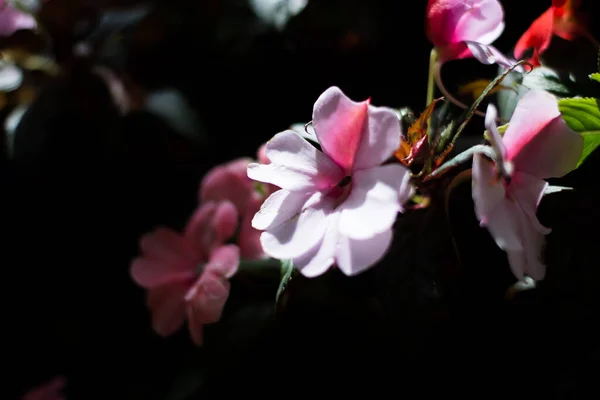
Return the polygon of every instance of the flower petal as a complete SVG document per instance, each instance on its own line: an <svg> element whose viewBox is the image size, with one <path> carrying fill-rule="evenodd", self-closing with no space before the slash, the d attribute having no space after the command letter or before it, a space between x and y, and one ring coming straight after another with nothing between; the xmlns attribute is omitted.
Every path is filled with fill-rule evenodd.
<svg viewBox="0 0 600 400"><path fill-rule="evenodd" d="M234 204L228 201L222 201L217 203L213 202L202 204L192 216L189 221L185 231L184 236L189 242L194 245L200 259L197 261L206 261L214 248L228 240L235 232L238 222L238 215Z"/></svg>
<svg viewBox="0 0 600 400"><path fill-rule="evenodd" d="M224 245L215 249L211 254L210 259L205 268L205 272L209 272L227 279L233 276L237 271L240 261L240 249L235 245Z"/></svg>
<svg viewBox="0 0 600 400"><path fill-rule="evenodd" d="M11 91L17 89L21 84L23 80L23 72L15 65L0 61L0 91Z"/></svg>
<svg viewBox="0 0 600 400"><path fill-rule="evenodd" d="M276 135L267 143L266 154L272 164L264 165L252 163L248 166L248 177L259 182L269 183L290 191L319 190L335 185L344 177L343 172L332 160L293 131L287 130Z"/></svg>
<svg viewBox="0 0 600 400"><path fill-rule="evenodd" d="M506 56L493 46L473 41L465 41L465 43L474 58L486 65L497 64L507 69L513 67L517 61ZM524 72L524 68L520 66L514 69L520 72Z"/></svg>
<svg viewBox="0 0 600 400"><path fill-rule="evenodd" d="M340 270L349 277L360 273L379 262L386 254L392 242L393 236L393 229L389 229L365 240L358 240L349 238L340 234L336 258L337 264Z"/></svg>
<svg viewBox="0 0 600 400"><path fill-rule="evenodd" d="M220 319L229 295L230 290L230 286L229 282L209 273L202 276L196 284L195 295L188 300L186 309L188 320L188 327L194 344L201 345L203 341L203 325L214 323Z"/></svg>
<svg viewBox="0 0 600 400"><path fill-rule="evenodd" d="M340 214L338 211L328 216L327 228L324 235L323 240L307 253L299 257L293 259L294 266L299 269L303 275L310 278L318 276L326 272L335 262L335 256L339 237L338 226Z"/></svg>
<svg viewBox="0 0 600 400"><path fill-rule="evenodd" d="M355 102L351 100L337 87L330 87L315 102L313 110L313 125L320 145L324 153L337 163L344 171L349 172L352 168L362 135L367 121L369 104L370 100Z"/></svg>
<svg viewBox="0 0 600 400"><path fill-rule="evenodd" d="M506 198L506 191L502 183L496 177L494 167L492 163L484 159L482 155L478 154L474 156L472 172L473 176L473 191L472 191L476 215L481 225L487 227L490 233L499 247L504 250L509 249L520 250L522 247L517 236L518 228L518 222L515 215L515 207L511 201Z"/></svg>
<svg viewBox="0 0 600 400"><path fill-rule="evenodd" d="M416 188L411 181L411 175L407 172L402 179L402 182L399 191L399 196L400 212L405 212L404 205L410 201L416 192Z"/></svg>
<svg viewBox="0 0 600 400"><path fill-rule="evenodd" d="M519 60L528 49L533 48L535 53L530 61L534 66L540 66L539 55L542 53L549 47L552 37L554 20L554 14L553 7L551 7L534 21L527 30L520 38L517 42L513 54Z"/></svg>
<svg viewBox="0 0 600 400"><path fill-rule="evenodd" d="M259 210L254 216L252 220L252 225L255 229L262 230L273 228L290 219L297 214L298 214L311 195L306 193L292 192L282 189L273 193L264 201Z"/></svg>
<svg viewBox="0 0 600 400"><path fill-rule="evenodd" d="M274 258L281 259L288 259L298 257L304 254L319 243L322 239L326 229L328 220L327 217L333 209L333 205L328 201L323 198L321 193L315 193L306 203L298 215L262 233L261 238L261 243L266 254Z"/></svg>
<svg viewBox="0 0 600 400"><path fill-rule="evenodd" d="M12 35L15 31L23 29L32 29L36 28L37 24L35 19L32 15L22 12L11 6L6 2L3 1L0 5L0 37L4 37Z"/></svg>
<svg viewBox="0 0 600 400"><path fill-rule="evenodd" d="M178 261L183 257L188 258L194 254L190 247L181 235L170 229L165 227L158 227L153 232L143 235L140 241L140 247L142 252L145 257L157 260L168 262Z"/></svg>
<svg viewBox="0 0 600 400"><path fill-rule="evenodd" d="M540 90L530 90L518 102L503 139L507 152L507 159L513 162L515 170L524 172L542 179L562 176L574 169L581 155L583 148L583 138L567 126L560 115L556 98L547 92Z"/></svg>
<svg viewBox="0 0 600 400"><path fill-rule="evenodd" d="M368 239L379 233L390 229L396 220L397 214L400 210L399 193L404 177L409 171L400 164L389 164L384 166L358 171L352 176L352 188L349 196L339 207L341 214L339 224L339 229L342 234L353 239Z"/></svg>
<svg viewBox="0 0 600 400"><path fill-rule="evenodd" d="M140 286L146 288L154 288L169 283L186 280L194 277L194 264L184 259L178 262L168 263L164 261L138 257L131 264L130 272L133 280Z"/></svg>
<svg viewBox="0 0 600 400"><path fill-rule="evenodd" d="M239 212L245 210L249 199L252 197L254 191L253 186L253 182L247 177L247 171L248 165L253 161L249 158L241 158L222 165L217 166L211 169L203 178L200 187L200 199L202 202L227 200L233 202Z"/></svg>
<svg viewBox="0 0 600 400"><path fill-rule="evenodd" d="M219 320L230 292L230 283L225 279L208 271L201 276L201 277L195 285L194 296L188 296L188 318L192 318L197 322L201 324L206 324L213 323Z"/></svg>
<svg viewBox="0 0 600 400"><path fill-rule="evenodd" d="M426 33L430 41L437 47L442 47L447 44L469 40L489 44L496 40L504 30L504 12L499 0L484 0L474 3L461 0L429 0L426 12Z"/></svg>
<svg viewBox="0 0 600 400"><path fill-rule="evenodd" d="M551 229L543 226L539 221L536 214L538 205L542 198L548 185L545 181L530 175L518 172L514 174L514 175L510 188L512 194L518 202L521 209L527 217L528 217L533 228L538 232L545 235L550 233Z"/></svg>
<svg viewBox="0 0 600 400"><path fill-rule="evenodd" d="M388 108L382 107L368 106L368 119L361 137L353 168L354 171L375 167L380 165L391 157L400 145L401 139L401 125L395 112Z"/></svg>
<svg viewBox="0 0 600 400"><path fill-rule="evenodd" d="M237 242L240 249L240 254L242 258L252 260L257 259L261 259L266 257L261 245L260 240L261 231L258 230L252 227L252 221L255 215L259 210L261 206L260 200L254 199L249 203L247 211L245 212L240 224Z"/></svg>
<svg viewBox="0 0 600 400"><path fill-rule="evenodd" d="M520 226L519 235L523 243L523 248L521 251L509 250L507 252L508 259L511 270L518 280L522 280L525 274L536 280L542 280L545 275L546 266L541 261L541 252L544 245L545 239L543 234L535 230L533 226L529 224L527 218L523 217L520 221Z"/></svg>
<svg viewBox="0 0 600 400"><path fill-rule="evenodd" d="M160 336L169 336L179 329L185 320L185 305L184 298L189 286L189 282L177 282L160 286L149 290L147 297L147 303L152 315L152 327Z"/></svg>

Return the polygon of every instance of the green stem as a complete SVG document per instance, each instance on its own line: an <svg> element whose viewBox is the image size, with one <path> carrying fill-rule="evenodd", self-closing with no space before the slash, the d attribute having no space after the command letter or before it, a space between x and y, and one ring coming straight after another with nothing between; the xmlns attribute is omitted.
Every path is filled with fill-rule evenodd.
<svg viewBox="0 0 600 400"><path fill-rule="evenodd" d="M436 48L434 47L431 51L430 55L427 91L426 106L428 106L433 100L435 89L435 66L437 62L438 57L438 53Z"/></svg>
<svg viewBox="0 0 600 400"><path fill-rule="evenodd" d="M238 270L246 272L253 272L262 270L275 268L280 269L281 261L277 259L267 258L268 259L253 260L241 259L239 265Z"/></svg>

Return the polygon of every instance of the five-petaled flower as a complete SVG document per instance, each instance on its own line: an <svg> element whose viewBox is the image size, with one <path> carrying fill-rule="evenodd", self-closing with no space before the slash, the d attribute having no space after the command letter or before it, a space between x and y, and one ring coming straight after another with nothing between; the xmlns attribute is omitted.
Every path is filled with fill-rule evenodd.
<svg viewBox="0 0 600 400"><path fill-rule="evenodd" d="M495 123L497 111L493 105L489 105L486 116L486 127L490 134L490 141L496 153L495 162L489 161L480 154L474 155L473 166L473 196L476 214L482 226L486 226L498 246L506 252L512 272L520 280L526 275L536 280L541 280L545 275L545 266L540 259L545 236L551 230L541 225L536 216L537 207L548 185L543 179L563 176L575 168L583 150L583 138L567 126L561 117L556 98L545 91L532 90L520 99L503 137L500 136Z"/></svg>
<svg viewBox="0 0 600 400"><path fill-rule="evenodd" d="M512 67L515 61L504 56L501 52L491 45L501 34L505 28L503 8L498 0L429 0L426 11L426 35L438 50L440 62L445 62L458 59L473 57L485 64L492 64L496 63L506 68Z"/></svg>
<svg viewBox="0 0 600 400"><path fill-rule="evenodd" d="M163 336L171 335L180 328L187 316L189 329L194 343L201 345L203 337L203 325L213 323L219 320L229 294L230 286L228 279L236 273L239 263L239 250L237 246L222 244L233 235L237 224L237 212L235 207L230 201L206 203L199 207L188 223L182 236L170 229L161 227L142 237L140 244L143 255L135 259L131 266L131 274L135 282L141 286L148 289L147 304L152 314L152 326L157 333Z"/></svg>
<svg viewBox="0 0 600 400"><path fill-rule="evenodd" d="M254 180L273 184L281 188L268 198L252 221L255 228L262 230L261 241L264 251L276 259L291 259L304 275L310 277L319 275L335 264L347 275L357 274L379 261L387 251L392 241L392 227L403 204L412 194L408 170L400 164L380 165L390 159L400 143L400 125L396 114L390 109L370 105L370 101L352 102L338 87L330 87L317 99L313 111L313 125L322 152L293 131L287 130L276 135L267 143L266 154L271 163L266 165L254 163L248 166L248 176Z"/></svg>

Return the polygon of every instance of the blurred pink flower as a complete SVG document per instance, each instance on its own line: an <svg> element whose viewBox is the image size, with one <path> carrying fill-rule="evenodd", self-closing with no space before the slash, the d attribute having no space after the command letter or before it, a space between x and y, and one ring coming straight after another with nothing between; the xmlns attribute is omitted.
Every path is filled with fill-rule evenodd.
<svg viewBox="0 0 600 400"><path fill-rule="evenodd" d="M35 18L31 15L18 10L5 0L0 0L0 37L4 37L12 35L16 31L22 29L35 29L37 25Z"/></svg>
<svg viewBox="0 0 600 400"><path fill-rule="evenodd" d="M486 117L486 127L490 134L490 141L496 153L496 163L487 160L481 155L476 155L473 162L473 197L475 205L475 211L481 225L487 227L497 245L507 253L511 269L516 277L521 280L527 275L536 280L542 280L545 274L545 266L540 259L545 236L551 230L541 225L536 215L537 207L548 185L543 179L563 176L575 168L583 150L583 138L567 126L561 117L556 98L547 92L539 90L532 90L520 99L504 136L500 137L495 123L497 111L493 105L489 105Z"/></svg>
<svg viewBox="0 0 600 400"><path fill-rule="evenodd" d="M251 222L253 217L259 209L264 199L277 189L271 185L265 185L251 180L247 175L247 167L253 161L249 158L240 158L213 168L206 174L200 184L200 202L228 200L234 204L240 217L240 222L237 240L241 257L245 259L258 259L266 257L260 242L260 236L261 232L253 228ZM257 156L259 160L264 159L264 144L259 150ZM260 184L260 189L255 186Z"/></svg>
<svg viewBox="0 0 600 400"><path fill-rule="evenodd" d="M66 380L63 376L58 376L47 382L40 385L26 393L20 400L66 400L66 398L62 392L66 384Z"/></svg>
<svg viewBox="0 0 600 400"><path fill-rule="evenodd" d="M359 103L351 101L338 87L331 87L322 94L315 104L313 112L313 128L323 151L318 150L294 131L288 130L276 135L267 143L266 152L271 164L252 163L248 167L248 176L255 180L273 184L281 188L266 200L252 222L254 228L262 230L261 243L266 253L277 259L291 259L305 276L318 276L335 263L347 275L357 274L379 261L388 250L392 239L392 226L402 208L400 198L406 197L399 191L409 190L410 185L403 185L409 175L406 168L399 164L379 165L389 159L400 144L400 124L394 111L383 107L372 107L369 100Z"/></svg>
<svg viewBox="0 0 600 400"><path fill-rule="evenodd" d="M503 8L498 0L429 0L426 10L426 35L438 50L441 63L457 59L473 57L485 64L498 64L509 69L516 62L508 58L491 45L501 34L505 28Z"/></svg>
<svg viewBox="0 0 600 400"><path fill-rule="evenodd" d="M161 336L171 335L181 327L187 316L190 333L195 344L201 345L203 336L203 325L213 323L219 320L229 294L230 286L228 279L236 273L239 263L239 250L237 246L222 244L234 234L237 224L237 213L235 207L230 201L206 203L199 207L190 220L182 236L168 228L161 227L142 237L140 243L142 255L133 261L131 267L131 275L137 284L148 289L147 303L152 315L152 327Z"/></svg>

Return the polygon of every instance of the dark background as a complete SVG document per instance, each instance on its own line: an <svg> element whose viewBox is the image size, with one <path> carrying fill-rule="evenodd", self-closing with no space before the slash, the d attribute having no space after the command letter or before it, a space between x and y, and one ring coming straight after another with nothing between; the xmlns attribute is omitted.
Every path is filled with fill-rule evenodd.
<svg viewBox="0 0 600 400"><path fill-rule="evenodd" d="M232 295L222 322L208 329L205 349L194 349L185 330L165 340L151 330L143 292L129 279L128 264L136 256L139 236L160 224L180 229L196 206L199 180L211 166L241 156L253 156L261 144L293 123L310 121L313 102L327 87L337 85L354 100L372 97L372 104L423 110L431 45L424 34L425 1L314 0L280 32L260 22L243 1L154 1L154 10L142 20L129 25L115 42L101 31L97 53L89 58L74 58L71 49L76 41L90 37L102 13L111 8L133 6L135 2L51 0L40 15L53 41L52 52L66 72L57 78L44 80L38 97L18 128L13 159L3 158L1 198L4 236L1 264L5 272L2 364L9 370L1 398L18 398L27 390L59 374L68 377L68 399L155 399L214 398L226 395L279 396L353 393L362 390L376 398L389 395L409 398L451 395L484 398L511 395L568 399L597 397L599 348L597 332L599 280L597 251L598 191L593 172L597 157L570 178L581 190L576 194L556 195L540 205L540 220L552 229L546 252L549 278L538 288L505 302L503 294L512 281L505 257L474 219L468 184L460 187L452 198L451 225L460 250L461 264L456 261L443 211L435 208L418 211L399 221L396 244L382 265L356 278L344 278L334 271L314 281L294 277L276 320L272 308L279 277L234 277ZM120 116L103 82L89 72L91 65L109 65L140 94L173 87L184 95L201 122L201 141L188 140L156 116L138 109ZM504 1L506 30L495 45L506 53L549 2ZM450 86L478 77L493 77L497 69L466 60L447 65ZM75 21L88 21L88 30L76 32ZM473 119L474 134L481 134L481 119ZM595 53L592 48L586 57L594 67Z"/></svg>

